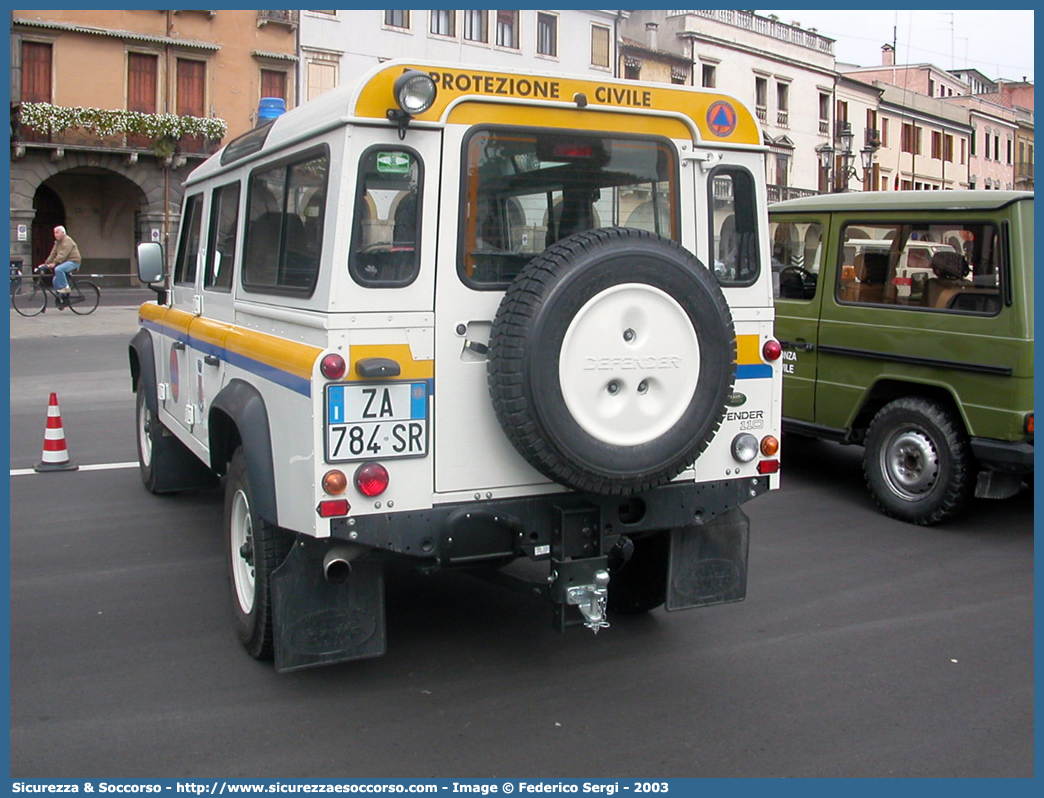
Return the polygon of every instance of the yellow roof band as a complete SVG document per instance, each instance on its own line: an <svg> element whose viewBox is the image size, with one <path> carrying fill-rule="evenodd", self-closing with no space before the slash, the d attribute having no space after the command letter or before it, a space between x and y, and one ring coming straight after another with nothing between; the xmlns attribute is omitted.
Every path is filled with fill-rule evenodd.
<svg viewBox="0 0 1044 798"><path fill-rule="evenodd" d="M584 95L587 109L609 108L650 113L681 114L689 117L698 131L703 143L761 144L760 129L754 117L744 105L727 95L688 87L634 83L609 79L601 81L565 76L510 73L456 67L403 63L391 64L373 75L357 94L354 115L362 117L386 118L386 112L394 106L393 83L407 69L416 69L431 74L436 80L438 92L432 108L414 118L423 121L445 121L447 111L456 101L519 100L577 105L577 95ZM515 106L510 120L516 124L530 124L539 110L529 103L522 107ZM594 127L596 117L577 107L578 130ZM467 111L467 117L459 117L454 111L452 122L471 120L475 112ZM482 107L490 110L495 107L492 103Z"/></svg>

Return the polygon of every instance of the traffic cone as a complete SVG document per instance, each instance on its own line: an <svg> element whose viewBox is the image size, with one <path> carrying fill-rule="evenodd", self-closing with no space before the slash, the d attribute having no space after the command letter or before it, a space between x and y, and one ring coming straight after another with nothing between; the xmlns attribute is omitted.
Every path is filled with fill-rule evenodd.
<svg viewBox="0 0 1044 798"><path fill-rule="evenodd" d="M51 392L50 396L41 461L34 466L36 472L75 470L79 467L70 461L56 393Z"/></svg>

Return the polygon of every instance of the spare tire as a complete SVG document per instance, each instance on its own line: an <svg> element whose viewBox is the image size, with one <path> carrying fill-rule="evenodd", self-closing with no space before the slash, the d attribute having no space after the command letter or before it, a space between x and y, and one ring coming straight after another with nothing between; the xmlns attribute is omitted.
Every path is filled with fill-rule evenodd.
<svg viewBox="0 0 1044 798"><path fill-rule="evenodd" d="M497 419L518 452L536 469L554 481L574 489L606 495L637 494L667 482L695 461L720 426L735 374L735 333L728 305L714 277L694 255L669 239L632 228L602 228L573 235L555 244L529 262L505 293L492 327L489 348L488 383Z"/></svg>

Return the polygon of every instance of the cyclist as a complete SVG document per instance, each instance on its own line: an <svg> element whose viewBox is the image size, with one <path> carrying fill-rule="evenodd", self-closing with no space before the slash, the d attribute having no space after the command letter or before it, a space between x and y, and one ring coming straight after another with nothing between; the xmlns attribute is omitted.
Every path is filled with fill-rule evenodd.
<svg viewBox="0 0 1044 798"><path fill-rule="evenodd" d="M80 268L81 256L76 242L68 235L64 226L58 225L53 230L55 242L50 253L41 267L54 266L54 276L53 281L55 290L60 296L57 304L59 309L65 309L67 301L62 301L70 292L67 274Z"/></svg>

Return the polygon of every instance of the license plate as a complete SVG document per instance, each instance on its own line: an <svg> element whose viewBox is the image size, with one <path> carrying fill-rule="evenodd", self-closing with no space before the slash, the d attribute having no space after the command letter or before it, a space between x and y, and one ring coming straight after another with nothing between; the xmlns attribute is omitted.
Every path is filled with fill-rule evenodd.
<svg viewBox="0 0 1044 798"><path fill-rule="evenodd" d="M326 393L326 458L329 462L426 456L428 443L428 385L424 382L407 383L353 384L327 386Z"/></svg>

